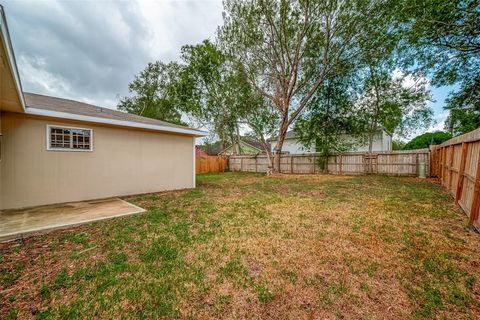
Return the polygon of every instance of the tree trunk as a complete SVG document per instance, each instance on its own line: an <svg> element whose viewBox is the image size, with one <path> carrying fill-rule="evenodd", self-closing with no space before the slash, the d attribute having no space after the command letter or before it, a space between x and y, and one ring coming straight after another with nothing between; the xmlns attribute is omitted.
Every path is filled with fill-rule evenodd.
<svg viewBox="0 0 480 320"><path fill-rule="evenodd" d="M369 135L369 139L368 137L369 143L369 153L371 154L373 151L373 141L374 133L370 132Z"/></svg>
<svg viewBox="0 0 480 320"><path fill-rule="evenodd" d="M280 173L281 154L283 145L288 127L288 119L285 118L281 125L277 139L275 148L273 172L278 173Z"/></svg>
<svg viewBox="0 0 480 320"><path fill-rule="evenodd" d="M242 154L240 136L238 124L236 124L236 134L235 138L237 151L237 154Z"/></svg>
<svg viewBox="0 0 480 320"><path fill-rule="evenodd" d="M273 155L271 151L271 147L270 146L262 134L261 138L261 142L264 149L266 153L268 164L269 164L268 167L267 171L270 171L273 167Z"/></svg>
<svg viewBox="0 0 480 320"><path fill-rule="evenodd" d="M265 147L267 158L268 163L269 163L267 171L268 171L272 170L273 166L273 155L271 151L268 147Z"/></svg>

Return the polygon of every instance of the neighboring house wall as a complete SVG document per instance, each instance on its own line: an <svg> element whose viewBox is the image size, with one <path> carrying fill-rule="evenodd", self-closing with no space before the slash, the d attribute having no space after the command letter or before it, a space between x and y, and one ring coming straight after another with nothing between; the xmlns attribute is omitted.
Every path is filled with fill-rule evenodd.
<svg viewBox="0 0 480 320"><path fill-rule="evenodd" d="M384 131L382 131L383 136L384 150L385 151L392 151L392 136L386 132Z"/></svg>
<svg viewBox="0 0 480 320"><path fill-rule="evenodd" d="M258 154L263 152L263 150L258 149L255 147L250 145L250 144L243 142L240 143L241 153L244 154ZM230 146L221 152L221 154L226 155L232 155L234 154L234 150L233 146Z"/></svg>
<svg viewBox="0 0 480 320"><path fill-rule="evenodd" d="M282 152L287 152L293 154L297 154L310 153L315 152L315 148L313 146L309 149L304 147L300 142L295 139L285 139L282 148ZM273 142L272 145L272 153L274 150L275 145Z"/></svg>
<svg viewBox="0 0 480 320"><path fill-rule="evenodd" d="M0 195L0 209L23 207L46 204L93 199L195 187L194 137L98 125L34 117L11 113L2 113L1 126L3 131L2 144L2 159L0 163L0 174L2 187ZM46 128L48 124L54 125L73 126L93 129L93 151L76 152L72 151L46 151Z"/></svg>
<svg viewBox="0 0 480 320"><path fill-rule="evenodd" d="M375 134L372 146L372 151L376 152L387 151L392 151L392 138L386 131L382 131ZM291 154L300 154L315 153L315 147L305 148L297 139L293 138L284 139L284 143L282 148L282 152L287 152ZM352 137L347 136L344 138L345 143L352 144L352 148L347 151L354 152L367 152L369 149L368 142L362 143L357 139ZM272 152L274 152L275 143L272 143Z"/></svg>
<svg viewBox="0 0 480 320"><path fill-rule="evenodd" d="M374 136L372 144L372 152L392 151L391 142L391 136L384 131L378 131ZM351 138L347 140L355 145L348 151L359 152L369 152L369 146L368 141L363 142L363 143L356 139Z"/></svg>

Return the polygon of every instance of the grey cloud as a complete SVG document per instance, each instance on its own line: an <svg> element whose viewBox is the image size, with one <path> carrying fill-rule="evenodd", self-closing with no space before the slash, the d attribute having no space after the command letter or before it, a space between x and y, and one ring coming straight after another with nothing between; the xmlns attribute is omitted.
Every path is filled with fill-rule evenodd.
<svg viewBox="0 0 480 320"><path fill-rule="evenodd" d="M151 51L154 28L164 28L165 24L149 25L142 15L139 4L135 2L111 1L87 2L83 1L47 2L38 2L8 1L4 4L24 90L93 102L102 105L115 106L118 96L128 95L128 84L133 78L149 61L160 59L165 61L178 58L180 48L183 44L202 41L207 33L213 33L218 20L206 17L209 13L209 2L205 2L203 6L195 2L176 2L174 12L181 12L179 17L168 17L172 22L167 30L159 30L168 34L166 47L173 48L169 51L161 54ZM202 27L192 27L191 20ZM214 8L218 8L218 3L214 3Z"/></svg>

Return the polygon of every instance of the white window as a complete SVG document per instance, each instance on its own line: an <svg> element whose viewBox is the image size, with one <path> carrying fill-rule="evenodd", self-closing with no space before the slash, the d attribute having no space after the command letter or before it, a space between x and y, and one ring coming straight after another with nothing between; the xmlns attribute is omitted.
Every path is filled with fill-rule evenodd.
<svg viewBox="0 0 480 320"><path fill-rule="evenodd" d="M47 125L47 150L70 151L93 151L93 129L59 126L51 125Z"/></svg>

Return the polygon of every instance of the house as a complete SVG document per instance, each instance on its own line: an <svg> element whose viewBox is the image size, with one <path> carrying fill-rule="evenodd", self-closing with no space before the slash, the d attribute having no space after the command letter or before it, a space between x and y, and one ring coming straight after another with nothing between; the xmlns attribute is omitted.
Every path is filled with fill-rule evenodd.
<svg viewBox="0 0 480 320"><path fill-rule="evenodd" d="M204 151L200 146L196 145L195 148L196 157L206 157L208 156L207 152Z"/></svg>
<svg viewBox="0 0 480 320"><path fill-rule="evenodd" d="M4 11L0 5L0 27L1 31L0 48L0 210L66 202L86 200L195 187L195 138L206 135L202 131L75 101L23 92L7 27Z"/></svg>
<svg viewBox="0 0 480 320"><path fill-rule="evenodd" d="M255 155L263 153L265 153L265 151L261 143L257 141L250 139L246 139L242 138L239 143L240 147L240 154L247 155ZM234 153L234 147L235 146L231 145L218 153L221 155L233 155Z"/></svg>
<svg viewBox="0 0 480 320"><path fill-rule="evenodd" d="M293 154L298 154L315 153L315 147L305 148L298 140L295 135L294 131L288 131L286 135L282 149L282 152ZM373 141L372 151L377 152L386 152L392 150L392 135L383 128L379 128L377 132L375 133ZM346 151L351 152L368 152L369 148L368 146L368 142L361 141L357 138L347 135L343 138L346 144L351 144L351 148ZM271 144L273 153L275 149L275 139L268 140Z"/></svg>

